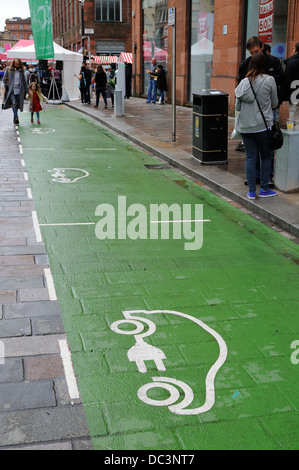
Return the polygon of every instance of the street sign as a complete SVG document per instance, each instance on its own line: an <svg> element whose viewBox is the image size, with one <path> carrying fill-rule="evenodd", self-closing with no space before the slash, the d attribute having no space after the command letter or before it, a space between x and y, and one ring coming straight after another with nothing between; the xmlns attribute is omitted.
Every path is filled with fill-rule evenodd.
<svg viewBox="0 0 299 470"><path fill-rule="evenodd" d="M170 9L169 7L168 16L168 25L170 26L174 26L176 21L176 7L171 7Z"/></svg>
<svg viewBox="0 0 299 470"><path fill-rule="evenodd" d="M85 30L85 34L91 35L94 34L94 29L85 29L84 32Z"/></svg>

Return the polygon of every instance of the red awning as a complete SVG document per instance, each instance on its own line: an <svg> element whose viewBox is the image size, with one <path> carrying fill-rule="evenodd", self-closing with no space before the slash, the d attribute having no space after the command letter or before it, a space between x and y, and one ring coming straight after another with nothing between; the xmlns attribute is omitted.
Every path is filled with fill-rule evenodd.
<svg viewBox="0 0 299 470"><path fill-rule="evenodd" d="M132 53L128 53L122 52L119 57L118 61L124 63L128 63L132 64L133 60L132 62Z"/></svg>
<svg viewBox="0 0 299 470"><path fill-rule="evenodd" d="M118 58L116 57L118 56L94 56L93 59L95 63L103 64L107 64L116 63Z"/></svg>

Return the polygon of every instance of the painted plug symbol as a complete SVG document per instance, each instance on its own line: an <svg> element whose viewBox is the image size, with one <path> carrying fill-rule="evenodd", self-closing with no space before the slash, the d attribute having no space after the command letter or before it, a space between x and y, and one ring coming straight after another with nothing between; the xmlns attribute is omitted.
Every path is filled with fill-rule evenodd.
<svg viewBox="0 0 299 470"><path fill-rule="evenodd" d="M154 361L156 366L159 371L165 371L166 369L162 360L167 358L166 357L162 350L159 349L154 346L148 344L141 338L137 338L136 343L128 352L128 358L130 362L136 362L137 367L140 373L147 373L147 368L145 364L146 361Z"/></svg>
<svg viewBox="0 0 299 470"><path fill-rule="evenodd" d="M165 310L160 310L150 311L140 310L136 311L123 311L125 319L114 322L111 326L111 330L117 333L127 335L134 335L136 343L128 352L128 358L130 362L136 362L139 372L143 373L147 372L145 362L153 359L159 372L166 370L163 360L167 358L164 353L159 349L146 343L143 339L153 334L156 330L156 326L154 322L146 318L136 316L136 314L152 315L153 314L168 314L180 316L191 321L213 336L217 342L219 347L219 354L217 359L208 372L205 381L206 394L204 404L196 408L186 408L194 401L194 393L190 386L184 382L171 377L153 377L151 382L140 387L137 393L139 399L148 405L157 406L168 406L169 411L178 415L196 415L204 413L210 410L215 405L215 378L219 370L226 360L227 356L227 347L225 342L219 334L199 319L181 312ZM166 400L158 400L148 397L148 390L159 388L166 390L170 395ZM119 328L120 325L135 326L135 330L124 330ZM144 332L145 327L144 323L148 326L148 330ZM183 391L183 401L179 401Z"/></svg>

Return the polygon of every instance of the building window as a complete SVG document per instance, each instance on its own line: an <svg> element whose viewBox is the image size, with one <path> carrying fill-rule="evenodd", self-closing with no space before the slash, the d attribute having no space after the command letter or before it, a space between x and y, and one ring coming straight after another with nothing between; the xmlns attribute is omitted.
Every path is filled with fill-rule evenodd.
<svg viewBox="0 0 299 470"><path fill-rule="evenodd" d="M162 64L166 72L167 70L168 56L168 0L143 0L142 4L143 14L143 92L147 93L147 89L149 80L147 71L152 65L151 61L155 56L157 63Z"/></svg>
<svg viewBox="0 0 299 470"><path fill-rule="evenodd" d="M96 21L109 22L118 22L122 21L122 0L95 0L96 14Z"/></svg>

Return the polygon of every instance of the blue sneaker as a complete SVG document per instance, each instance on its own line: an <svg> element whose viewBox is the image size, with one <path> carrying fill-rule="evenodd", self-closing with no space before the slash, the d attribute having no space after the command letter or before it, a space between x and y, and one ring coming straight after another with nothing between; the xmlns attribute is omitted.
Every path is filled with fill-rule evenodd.
<svg viewBox="0 0 299 470"><path fill-rule="evenodd" d="M259 196L262 197L272 197L277 195L277 193L276 192L269 189L266 191L265 191L262 189L260 189L260 191Z"/></svg>
<svg viewBox="0 0 299 470"><path fill-rule="evenodd" d="M256 192L248 192L247 195L248 198L251 199L256 199Z"/></svg>

